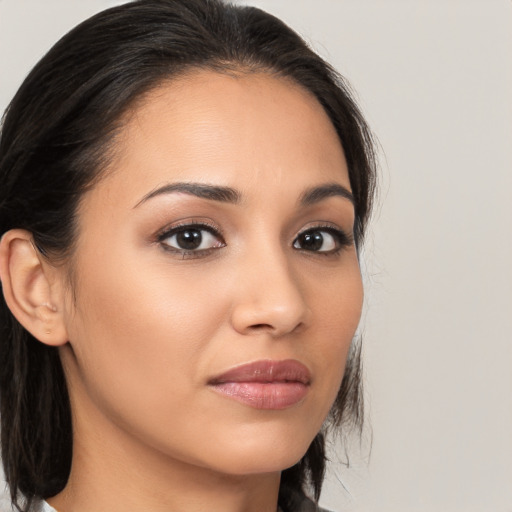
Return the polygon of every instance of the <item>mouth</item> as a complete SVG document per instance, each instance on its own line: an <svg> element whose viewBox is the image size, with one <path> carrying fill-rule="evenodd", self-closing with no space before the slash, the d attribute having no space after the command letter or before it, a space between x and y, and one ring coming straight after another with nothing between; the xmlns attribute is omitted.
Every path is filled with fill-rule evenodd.
<svg viewBox="0 0 512 512"><path fill-rule="evenodd" d="M208 385L215 391L226 397L237 401L256 409L279 410L291 407L301 402L308 393L311 377L309 370L301 363L295 360L274 361L270 360L262 360L235 367L209 381Z"/></svg>

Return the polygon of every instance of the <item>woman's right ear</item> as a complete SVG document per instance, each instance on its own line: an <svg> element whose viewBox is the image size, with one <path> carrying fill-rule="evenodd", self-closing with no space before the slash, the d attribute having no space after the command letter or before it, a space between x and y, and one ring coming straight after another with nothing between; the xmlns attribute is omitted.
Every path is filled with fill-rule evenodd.
<svg viewBox="0 0 512 512"><path fill-rule="evenodd" d="M68 339L63 316L64 306L63 284L60 272L46 261L35 247L32 234L26 230L14 229L5 233L0 240L0 277L4 297L7 305L20 324L38 340L48 345L57 346L65 344Z"/></svg>

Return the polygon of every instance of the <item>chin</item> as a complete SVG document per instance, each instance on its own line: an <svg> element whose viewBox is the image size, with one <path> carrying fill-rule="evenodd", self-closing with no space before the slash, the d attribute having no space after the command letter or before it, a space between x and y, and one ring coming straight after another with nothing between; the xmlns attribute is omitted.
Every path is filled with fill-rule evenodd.
<svg viewBox="0 0 512 512"><path fill-rule="evenodd" d="M308 449L316 433L306 435L302 433L290 432L285 435L272 435L268 433L261 432L247 438L237 437L235 441L232 437L225 445L225 449L216 458L216 466L220 472L233 475L242 475L270 473L280 472L296 464L304 455Z"/></svg>
<svg viewBox="0 0 512 512"><path fill-rule="evenodd" d="M222 461L220 467L212 468L219 472L234 476L239 476L261 474L279 473L298 463L306 451L292 454L288 453L267 453L263 455L260 453L258 457L251 458L242 456L232 459L228 457Z"/></svg>

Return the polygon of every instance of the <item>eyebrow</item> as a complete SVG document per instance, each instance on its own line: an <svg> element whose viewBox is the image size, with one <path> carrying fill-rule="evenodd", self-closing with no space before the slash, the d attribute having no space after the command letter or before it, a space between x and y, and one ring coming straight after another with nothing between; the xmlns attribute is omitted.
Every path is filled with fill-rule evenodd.
<svg viewBox="0 0 512 512"><path fill-rule="evenodd" d="M227 203L236 204L240 202L241 198L241 194L234 189L229 187L197 183L172 183L156 188L147 194L136 204L134 208L154 197L175 192L189 194L201 198Z"/></svg>
<svg viewBox="0 0 512 512"><path fill-rule="evenodd" d="M301 196L300 201L301 206L309 206L331 197L341 197L349 200L355 206L355 200L353 194L345 187L336 183L331 183L307 189Z"/></svg>
<svg viewBox="0 0 512 512"><path fill-rule="evenodd" d="M240 204L242 197L240 192L230 187L198 183L193 183L181 182L179 183L166 184L151 191L142 198L134 207L135 208L147 201L157 196L173 193L183 193L195 196L200 198L233 204ZM354 205L355 201L353 195L348 189L341 185L336 183L330 183L306 189L300 197L299 202L300 206L310 206L331 197L341 197L347 199Z"/></svg>

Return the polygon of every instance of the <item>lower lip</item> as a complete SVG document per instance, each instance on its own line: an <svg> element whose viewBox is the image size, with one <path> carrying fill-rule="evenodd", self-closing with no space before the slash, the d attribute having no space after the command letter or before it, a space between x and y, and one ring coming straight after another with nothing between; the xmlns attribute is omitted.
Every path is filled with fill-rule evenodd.
<svg viewBox="0 0 512 512"><path fill-rule="evenodd" d="M304 399L308 391L308 385L298 382L226 382L213 385L212 388L217 392L227 397L247 405L256 409L277 410L285 409L294 406Z"/></svg>

